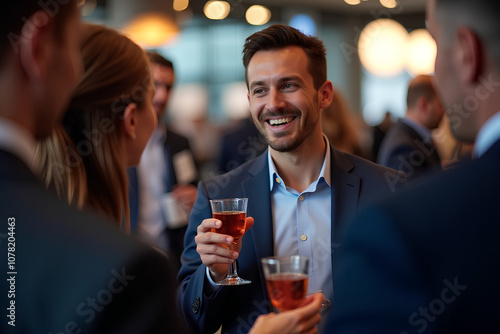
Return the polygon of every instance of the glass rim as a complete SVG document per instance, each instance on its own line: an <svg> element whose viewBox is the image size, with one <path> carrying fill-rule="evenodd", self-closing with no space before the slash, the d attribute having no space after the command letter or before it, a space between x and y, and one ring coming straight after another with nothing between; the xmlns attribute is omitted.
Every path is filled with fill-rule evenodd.
<svg viewBox="0 0 500 334"><path fill-rule="evenodd" d="M309 260L311 258L310 257L302 255L292 255L288 256L273 256L265 257L261 259L261 262L267 264L272 264L283 261L287 261L292 260L292 261L297 259L301 260L302 259L306 260L305 259Z"/></svg>
<svg viewBox="0 0 500 334"><path fill-rule="evenodd" d="M248 198L242 197L238 197L236 198L232 198L216 199L211 199L208 201L213 202L226 202L233 201L244 200L248 201Z"/></svg>

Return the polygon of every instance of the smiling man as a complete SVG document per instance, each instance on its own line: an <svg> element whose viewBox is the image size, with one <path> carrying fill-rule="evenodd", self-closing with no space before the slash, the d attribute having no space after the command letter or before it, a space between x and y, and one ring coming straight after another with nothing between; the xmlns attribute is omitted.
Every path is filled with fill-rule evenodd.
<svg viewBox="0 0 500 334"><path fill-rule="evenodd" d="M226 174L199 183L198 196L190 218L179 278L182 282L178 294L185 318L196 332L214 332L221 326L224 333L246 333L259 314L269 312L271 308L260 269L260 259L267 256L305 255L312 259L309 274L309 292L322 290L326 298L333 299L332 254L341 241L346 222L360 207L376 196L382 196L392 191L386 175L397 178L397 172L336 150L321 132L321 112L332 102L333 86L327 78L325 48L319 39L305 35L290 26L274 25L247 38L243 54L250 109L254 122L269 144L267 151L255 159ZM247 232L243 238L239 254L226 248L233 240L230 236L211 232L221 221L212 219L208 199L231 197L249 197ZM213 283L226 278L228 265L237 259L239 276L252 281L248 286L220 287Z"/></svg>

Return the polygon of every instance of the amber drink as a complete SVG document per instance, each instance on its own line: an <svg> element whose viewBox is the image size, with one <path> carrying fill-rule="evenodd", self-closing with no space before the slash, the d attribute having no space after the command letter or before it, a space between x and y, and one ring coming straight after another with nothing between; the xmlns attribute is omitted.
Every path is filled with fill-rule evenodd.
<svg viewBox="0 0 500 334"><path fill-rule="evenodd" d="M222 227L214 230L214 232L222 234L226 234L232 236L235 240L239 240L243 235L245 231L245 224L246 212L242 211L225 211L213 213L213 218L219 219L222 223Z"/></svg>
<svg viewBox="0 0 500 334"><path fill-rule="evenodd" d="M294 309L302 305L307 295L308 285L309 258L304 256L294 255L295 256L273 257L266 257L261 260L266 281L267 292L273 306L280 312Z"/></svg>
<svg viewBox="0 0 500 334"><path fill-rule="evenodd" d="M242 238L245 232L245 223L248 200L247 198L232 198L230 199L210 200L213 218L218 219L222 222L222 226L216 229L212 229L212 232L233 236L234 242L229 247L229 249L234 250L237 242ZM225 279L215 283L218 285L242 285L251 283L251 281L240 278L238 275L235 261L229 265L228 274Z"/></svg>

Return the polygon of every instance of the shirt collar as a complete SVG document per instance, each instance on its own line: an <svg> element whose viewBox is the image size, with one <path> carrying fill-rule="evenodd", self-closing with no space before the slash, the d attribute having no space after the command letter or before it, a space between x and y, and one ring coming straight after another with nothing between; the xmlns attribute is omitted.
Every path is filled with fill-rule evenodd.
<svg viewBox="0 0 500 334"><path fill-rule="evenodd" d="M163 124L159 123L157 127L154 131L150 139L150 142L156 143L158 142L162 142L162 143L166 141L167 133L166 128Z"/></svg>
<svg viewBox="0 0 500 334"><path fill-rule="evenodd" d="M0 117L0 148L13 154L23 161L35 174L38 174L38 167L35 163L36 141L32 134L27 131L26 129L14 122L5 118Z"/></svg>
<svg viewBox="0 0 500 334"><path fill-rule="evenodd" d="M487 120L481 128L477 136L474 149L474 158L478 158L486 152L494 143L500 139L500 110Z"/></svg>
<svg viewBox="0 0 500 334"><path fill-rule="evenodd" d="M431 141L432 137L432 131L427 128L419 124L408 118L401 118L400 120L404 123L409 126L413 129L425 140Z"/></svg>
<svg viewBox="0 0 500 334"><path fill-rule="evenodd" d="M322 167L317 180L317 183L323 179L331 188L331 176L330 174L331 154L329 141L325 135L323 135L324 140L326 145L326 152ZM270 153L269 148L267 153L268 157L269 166L270 188L271 192L275 184L278 183L284 185L284 183L282 179L279 175L277 171L274 163Z"/></svg>

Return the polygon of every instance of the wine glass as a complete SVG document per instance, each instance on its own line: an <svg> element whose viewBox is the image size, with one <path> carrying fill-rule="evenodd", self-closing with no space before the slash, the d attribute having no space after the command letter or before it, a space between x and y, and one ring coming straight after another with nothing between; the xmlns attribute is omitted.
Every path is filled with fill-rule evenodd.
<svg viewBox="0 0 500 334"><path fill-rule="evenodd" d="M277 257L266 257L261 260L266 281L267 289L272 305L280 312L294 309L301 306L307 294L308 289L308 277L309 257L294 255L293 256Z"/></svg>
<svg viewBox="0 0 500 334"><path fill-rule="evenodd" d="M321 306L321 308L327 308L331 306L331 301L325 297L324 296ZM318 290L314 293L322 293L322 290ZM310 293L307 295L308 297L312 295L312 293Z"/></svg>
<svg viewBox="0 0 500 334"><path fill-rule="evenodd" d="M224 199L210 200L213 218L221 220L222 224L221 228L213 229L213 232L233 236L234 242L229 245L229 249L235 250L235 246L245 233L245 221L248 202L248 198L232 198L228 199ZM235 261L229 265L228 274L224 280L214 283L218 285L244 285L252 282L249 280L243 279L238 276L236 266L236 261Z"/></svg>

